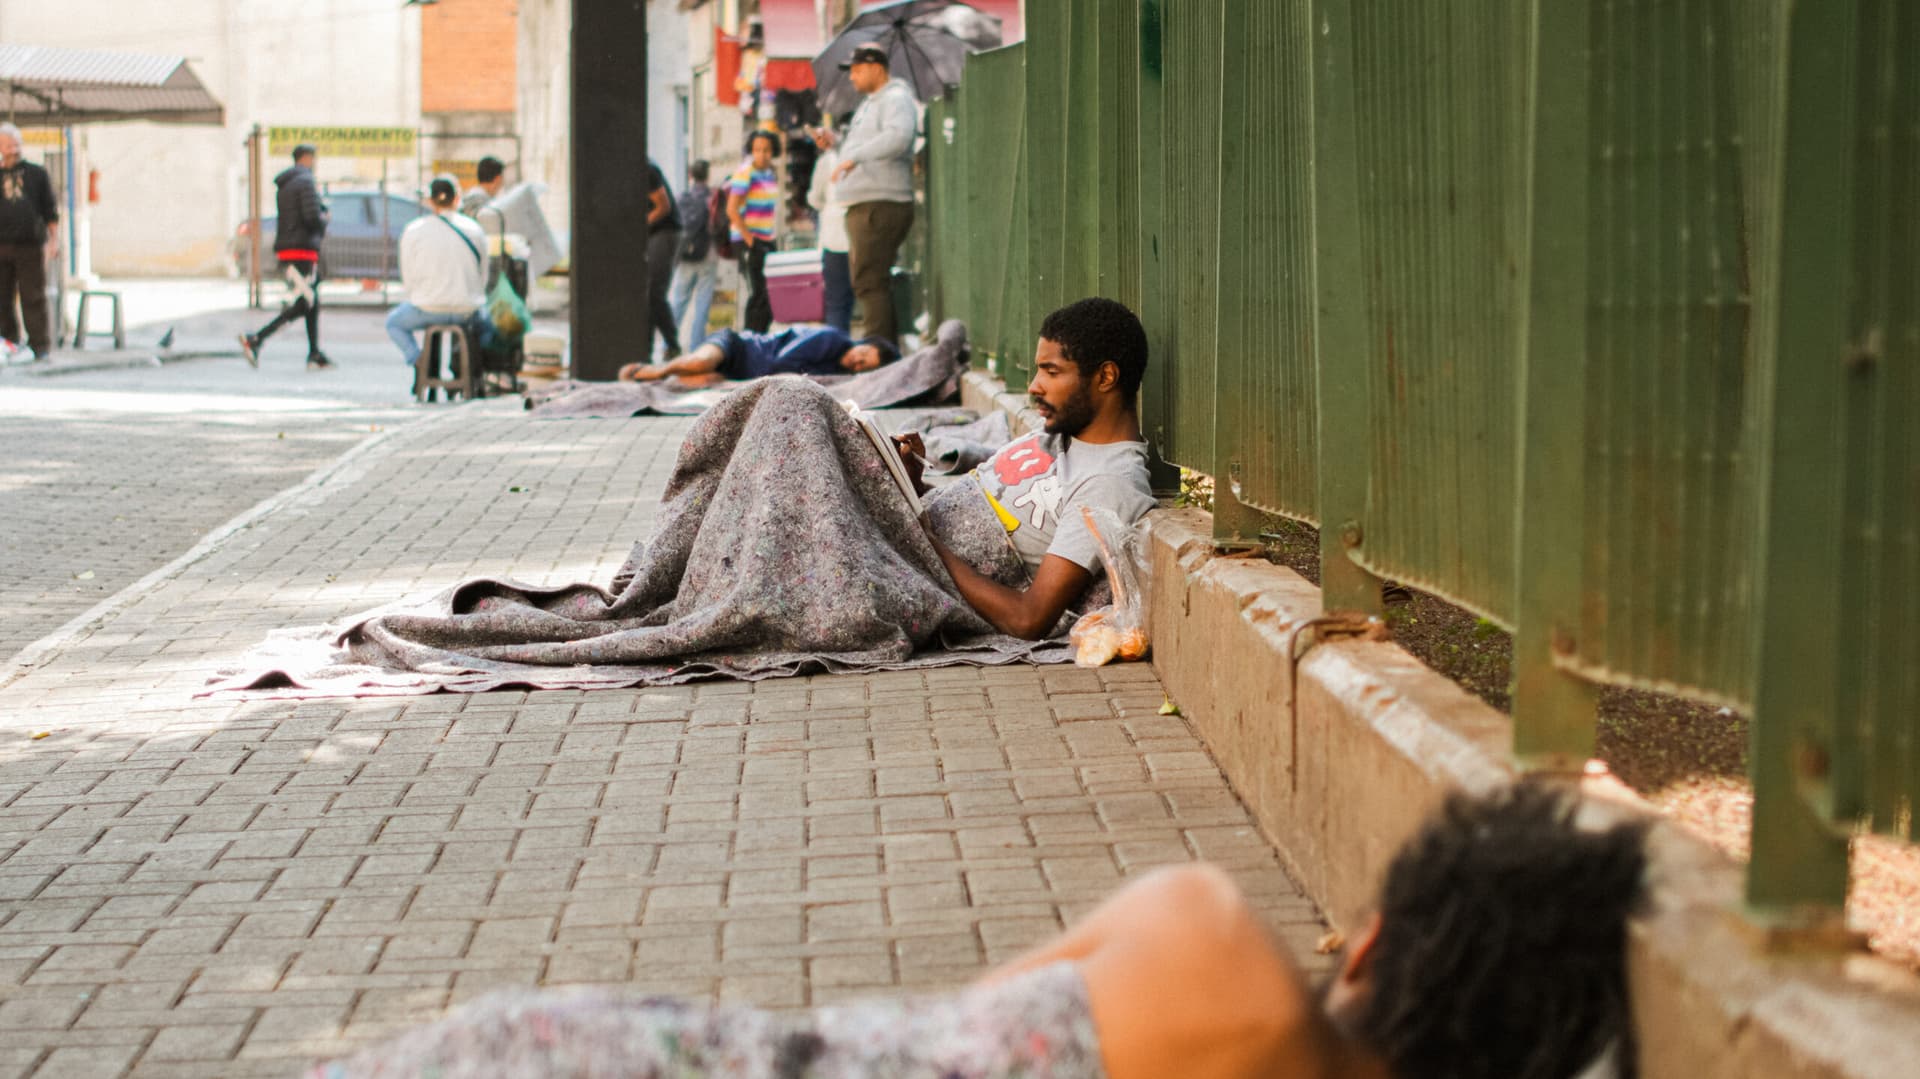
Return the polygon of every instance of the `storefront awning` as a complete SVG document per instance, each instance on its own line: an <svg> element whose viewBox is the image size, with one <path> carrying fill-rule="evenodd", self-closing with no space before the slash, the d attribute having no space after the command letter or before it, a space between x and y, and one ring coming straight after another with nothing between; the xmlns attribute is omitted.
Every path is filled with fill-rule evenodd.
<svg viewBox="0 0 1920 1079"><path fill-rule="evenodd" d="M182 57L0 44L0 117L24 126L52 126L109 121L140 120L185 124L224 124L224 111Z"/></svg>

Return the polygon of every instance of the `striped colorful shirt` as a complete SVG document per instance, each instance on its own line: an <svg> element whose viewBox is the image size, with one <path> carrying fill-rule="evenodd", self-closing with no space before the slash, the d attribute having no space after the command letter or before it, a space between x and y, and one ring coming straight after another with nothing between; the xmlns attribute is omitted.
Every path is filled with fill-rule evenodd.
<svg viewBox="0 0 1920 1079"><path fill-rule="evenodd" d="M771 243L776 239L776 216L780 195L780 186L776 171L769 169L755 171L749 161L728 178L726 188L729 196L745 196L746 202L741 212L751 238ZM737 229L732 229L732 241L737 244L746 240Z"/></svg>

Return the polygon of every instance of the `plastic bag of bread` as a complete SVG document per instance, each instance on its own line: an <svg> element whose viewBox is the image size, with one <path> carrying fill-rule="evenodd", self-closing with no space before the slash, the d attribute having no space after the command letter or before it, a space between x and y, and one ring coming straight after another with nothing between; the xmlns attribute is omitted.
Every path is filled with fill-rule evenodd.
<svg viewBox="0 0 1920 1079"><path fill-rule="evenodd" d="M1081 506L1083 517L1097 544L1113 596L1112 604L1084 614L1071 629L1070 638L1076 649L1075 662L1080 666L1097 667L1118 659L1129 661L1145 658L1150 644L1145 622L1146 607L1144 557L1144 541L1139 529L1124 524L1112 512Z"/></svg>

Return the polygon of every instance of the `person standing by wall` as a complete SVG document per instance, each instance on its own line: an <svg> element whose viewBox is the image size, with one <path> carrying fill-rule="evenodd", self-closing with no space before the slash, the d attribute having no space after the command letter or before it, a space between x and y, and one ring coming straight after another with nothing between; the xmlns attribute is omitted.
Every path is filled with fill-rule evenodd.
<svg viewBox="0 0 1920 1079"><path fill-rule="evenodd" d="M717 258L714 253L708 207L711 197L708 181L710 170L707 160L696 160L689 166L689 185L677 202L677 211L681 222L680 243L669 290L669 304L674 323L686 343L697 343L706 337L712 297L717 277ZM692 318L690 323L686 319L690 302Z"/></svg>
<svg viewBox="0 0 1920 1079"><path fill-rule="evenodd" d="M839 150L839 162L831 173L840 200L845 206L853 290L861 305L866 333L898 345L897 316L891 298L891 272L895 258L914 220L912 157L918 119L916 100L907 82L890 76L886 49L866 44L855 49L845 67L855 89L867 96L853 114L849 131Z"/></svg>
<svg viewBox="0 0 1920 1079"><path fill-rule="evenodd" d="M738 251L742 274L747 280L750 293L745 312L745 329L755 333L766 333L772 325L772 309L764 269L767 256L775 247L780 186L772 162L778 148L778 136L766 131L753 131L748 140L749 158L728 180L728 213L731 223L733 241Z"/></svg>
<svg viewBox="0 0 1920 1079"><path fill-rule="evenodd" d="M240 345L247 362L257 369L259 348L274 333L294 318L304 318L308 346L307 369L324 370L335 367L319 347L320 281L319 264L320 248L328 223L328 212L320 197L312 169L318 155L314 146L302 143L292 153L293 165L275 178L277 219L274 250L292 298L277 316L255 333L240 335Z"/></svg>
<svg viewBox="0 0 1920 1079"><path fill-rule="evenodd" d="M415 335L432 326L466 324L485 301L486 264L484 231L476 221L455 209L458 190L455 178L442 174L431 181L428 200L432 213L413 220L402 233L399 245L400 274L408 299L394 308L386 320L386 330L409 366L418 364L422 350Z"/></svg>
<svg viewBox="0 0 1920 1079"><path fill-rule="evenodd" d="M844 333L849 333L854 299L849 264L846 206L839 200L831 174L838 164L837 135L830 129L814 128L811 135L821 154L815 165L808 200L818 215L819 244L822 252L824 284L824 319L826 324Z"/></svg>
<svg viewBox="0 0 1920 1079"><path fill-rule="evenodd" d="M680 340L668 299L669 286L676 262L681 236L679 219L672 192L661 169L650 159L647 166L648 236L646 251L647 301L652 329L660 335L664 344L666 358L671 359L681 354ZM645 354L652 355L650 333Z"/></svg>
<svg viewBox="0 0 1920 1079"><path fill-rule="evenodd" d="M489 205L505 186L505 164L495 156L487 155L480 158L476 168L476 185L465 192L460 201L459 212L472 218L480 210Z"/></svg>
<svg viewBox="0 0 1920 1079"><path fill-rule="evenodd" d="M0 123L0 336L31 349L36 359L45 359L52 350L50 311L46 289L46 268L58 250L58 207L48 173L42 166L23 160L23 138L19 128L11 123ZM19 319L15 313L15 297L19 302Z"/></svg>

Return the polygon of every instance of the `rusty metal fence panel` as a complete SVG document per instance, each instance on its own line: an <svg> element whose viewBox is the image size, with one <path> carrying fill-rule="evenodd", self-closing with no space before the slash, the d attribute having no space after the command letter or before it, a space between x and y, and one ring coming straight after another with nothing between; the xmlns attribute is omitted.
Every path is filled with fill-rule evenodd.
<svg viewBox="0 0 1920 1079"><path fill-rule="evenodd" d="M949 87L946 96L929 104L925 122L927 137L927 215L930 222L927 267L929 278L927 288L928 308L936 324L948 318L967 319L970 299L967 274L971 260L964 257L942 257L942 251L964 251L969 247L965 183L968 173L960 120L959 88Z"/></svg>
<svg viewBox="0 0 1920 1079"><path fill-rule="evenodd" d="M1764 356L1773 287L1767 269L1777 257L1781 6L1622 1L1592 8L1588 348L1585 597L1574 667L1595 680L1685 690L1744 707L1750 702L1755 436L1753 372Z"/></svg>
<svg viewBox="0 0 1920 1079"><path fill-rule="evenodd" d="M1864 5L1857 36L1857 149L1853 164L1855 215L1849 278L1849 361L1828 375L1843 386L1844 491L1838 575L1842 623L1859 627L1834 641L1842 696L1834 751L1835 814L1842 819L1865 818L1879 831L1915 839L1920 801L1920 618L1914 598L1920 594L1920 383L1920 289L1915 288L1915 266L1920 257L1920 43L1920 13L1907 4L1884 0Z"/></svg>
<svg viewBox="0 0 1920 1079"><path fill-rule="evenodd" d="M1529 10L1528 0L1487 0L1470 4L1406 4L1388 0L1352 0L1353 114L1317 116L1319 122L1353 124L1358 202L1357 229L1364 353L1321 356L1321 377L1365 377L1374 407L1366 420L1368 493L1358 562L1379 575L1413 583L1511 626L1516 439L1515 392L1525 292Z"/></svg>
<svg viewBox="0 0 1920 1079"><path fill-rule="evenodd" d="M1149 361L1169 365L1172 377L1164 383L1173 399L1165 404L1170 426L1162 451L1169 460L1212 474L1218 471L1214 440L1216 416L1215 366L1217 355L1220 228L1219 211L1224 0L1163 0L1164 22L1161 31L1165 118L1159 147L1145 147L1142 151L1161 155L1164 278L1161 282L1170 318L1164 353Z"/></svg>
<svg viewBox="0 0 1920 1079"><path fill-rule="evenodd" d="M1312 150L1311 0L1230 0L1224 5L1220 167L1216 457L1213 471L1239 503L1306 521L1316 521L1316 447Z"/></svg>
<svg viewBox="0 0 1920 1079"><path fill-rule="evenodd" d="M1025 168L1025 47L1024 43L972 55L966 61L960 95L959 129L964 131L965 178L960 182L966 201L966 233L970 241L962 252L943 252L942 258L965 258L969 264L964 272L970 298L965 315L976 348L1011 385L1030 361L1031 341L1027 339L1027 289Z"/></svg>

